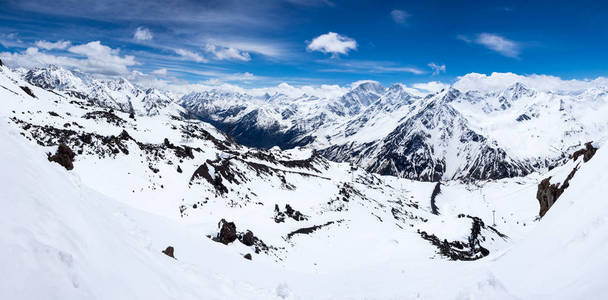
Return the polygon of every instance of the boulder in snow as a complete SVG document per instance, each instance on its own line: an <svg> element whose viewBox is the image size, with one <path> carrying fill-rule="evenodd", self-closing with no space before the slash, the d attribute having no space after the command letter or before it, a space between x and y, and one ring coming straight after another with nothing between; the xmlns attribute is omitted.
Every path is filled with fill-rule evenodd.
<svg viewBox="0 0 608 300"><path fill-rule="evenodd" d="M48 160L50 161L57 162L68 170L72 170L73 168L73 160L75 156L75 154L68 146L64 144L60 144L57 151L55 155L48 155Z"/></svg>
<svg viewBox="0 0 608 300"><path fill-rule="evenodd" d="M168 256L175 259L174 254L174 247L170 246L169 246L164 250L161 252Z"/></svg>
<svg viewBox="0 0 608 300"><path fill-rule="evenodd" d="M222 243L226 245L230 243L231 243L237 239L236 225L232 222L228 222L224 219L221 219L221 220L218 225L220 227L220 231L217 236L213 239L214 241Z"/></svg>

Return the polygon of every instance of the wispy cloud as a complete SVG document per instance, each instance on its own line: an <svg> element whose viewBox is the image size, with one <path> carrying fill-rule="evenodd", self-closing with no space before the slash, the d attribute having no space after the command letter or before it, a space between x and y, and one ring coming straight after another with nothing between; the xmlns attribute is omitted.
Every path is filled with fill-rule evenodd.
<svg viewBox="0 0 608 300"><path fill-rule="evenodd" d="M114 49L104 45L98 41L95 41L84 44L76 45L68 48L60 54L51 54L34 47L27 48L25 51L17 52L5 52L0 54L7 63L12 66L33 67L49 65L54 64L95 74L106 75L115 75L126 74L130 72L129 67L140 65L133 56L128 55L120 56L120 49Z"/></svg>
<svg viewBox="0 0 608 300"><path fill-rule="evenodd" d="M25 43L20 39L16 33L10 33L8 34L0 33L0 45L6 48L23 48L27 47Z"/></svg>
<svg viewBox="0 0 608 300"><path fill-rule="evenodd" d="M390 12L390 15L394 22L398 23L399 24L404 24L406 21L411 15L405 11L403 10L395 9Z"/></svg>
<svg viewBox="0 0 608 300"><path fill-rule="evenodd" d="M61 41L52 42L41 40L35 43L36 46L43 49L48 50L60 49L61 50L65 49L71 45L71 41L67 41L59 40Z"/></svg>
<svg viewBox="0 0 608 300"><path fill-rule="evenodd" d="M133 37L135 40L142 41L147 41L152 40L153 36L153 35L149 29L144 27L138 27L134 33Z"/></svg>
<svg viewBox="0 0 608 300"><path fill-rule="evenodd" d="M150 0L146 1L134 0L110 1L89 1L55 0L52 5L48 5L48 1L42 0L20 0L10 4L22 10L48 14L106 21L111 20L122 20L135 21L150 24L150 23L179 25L190 24L204 24L216 26L256 27L263 26L270 26L273 22L268 18L263 18L270 15L269 10L276 5L270 1L263 1L254 6L244 5L239 1L207 1L175 0L171 1L171 5L167 5L166 1L160 0Z"/></svg>
<svg viewBox="0 0 608 300"><path fill-rule="evenodd" d="M516 42L503 37L499 35L487 33L482 33L477 36L476 43L480 44L484 46L505 56L510 57L517 58L520 53L520 45Z"/></svg>
<svg viewBox="0 0 608 300"><path fill-rule="evenodd" d="M482 33L472 38L465 35L458 35L456 38L463 41L467 43L475 43L483 46L504 56L514 58L518 58L521 52L521 43L514 41L504 37L497 34L487 33Z"/></svg>
<svg viewBox="0 0 608 300"><path fill-rule="evenodd" d="M420 90L428 92L437 92L445 88L449 87L449 84L441 83L443 82L434 81L430 81L432 82L420 83L416 83L411 86L413 87Z"/></svg>
<svg viewBox="0 0 608 300"><path fill-rule="evenodd" d="M152 74L162 76L166 76L167 74L167 70L168 72L167 68L159 68L161 69L154 70L152 73Z"/></svg>
<svg viewBox="0 0 608 300"><path fill-rule="evenodd" d="M236 37L220 39L218 38L209 39L208 42L215 45L229 48L233 48L237 49L251 53L255 53L274 58L278 58L286 56L287 49L287 45L272 40L262 39L253 39L244 37Z"/></svg>
<svg viewBox="0 0 608 300"><path fill-rule="evenodd" d="M319 51L325 53L329 53L335 56L342 54L347 54L351 50L357 50L357 43L354 39L344 36L338 34L334 32L329 32L313 39L307 46L307 50L312 51Z"/></svg>
<svg viewBox="0 0 608 300"><path fill-rule="evenodd" d="M200 62L206 63L204 62L208 62L208 60L197 53L189 50L178 48L179 49L174 49L174 52L179 55L182 59L202 63Z"/></svg>
<svg viewBox="0 0 608 300"><path fill-rule="evenodd" d="M231 60L250 61L251 57L249 53L240 50L235 48L229 47L224 47L211 44L207 44L205 48L206 51L214 56L217 60Z"/></svg>
<svg viewBox="0 0 608 300"><path fill-rule="evenodd" d="M415 67L409 66L402 66L392 62L359 60L348 60L348 61L332 59L333 60L322 60L318 62L327 64L334 67L318 70L324 72L346 73L367 74L397 73L409 73L419 75L427 73L425 71Z"/></svg>
<svg viewBox="0 0 608 300"><path fill-rule="evenodd" d="M441 65L439 65L433 62L432 62L427 65L432 69L433 69L432 75L436 75L442 73L442 72L446 72L446 68L445 64Z"/></svg>
<svg viewBox="0 0 608 300"><path fill-rule="evenodd" d="M471 38L469 36L462 34L460 34L456 36L456 39L460 40L466 43L471 43L473 42Z"/></svg>

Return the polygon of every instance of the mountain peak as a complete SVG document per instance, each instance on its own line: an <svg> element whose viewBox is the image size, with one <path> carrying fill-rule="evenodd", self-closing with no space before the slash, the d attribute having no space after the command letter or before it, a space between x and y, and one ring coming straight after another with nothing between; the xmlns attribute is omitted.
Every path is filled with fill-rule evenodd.
<svg viewBox="0 0 608 300"><path fill-rule="evenodd" d="M51 64L45 67L41 67L30 70L25 73L24 79L34 85L46 89L56 89L60 90L84 88L81 78L77 77L69 70L59 66Z"/></svg>
<svg viewBox="0 0 608 300"><path fill-rule="evenodd" d="M358 113L363 109L371 104L377 100L385 93L386 89L379 83L375 81L361 81L353 85L352 89L340 98L341 103L345 106L351 115Z"/></svg>

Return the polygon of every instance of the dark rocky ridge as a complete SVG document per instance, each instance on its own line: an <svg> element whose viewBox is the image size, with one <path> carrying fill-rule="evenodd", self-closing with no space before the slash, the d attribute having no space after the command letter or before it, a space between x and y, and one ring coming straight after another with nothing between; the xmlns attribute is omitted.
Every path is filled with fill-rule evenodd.
<svg viewBox="0 0 608 300"><path fill-rule="evenodd" d="M441 240L441 239L433 234L429 234L424 231L418 231L418 232L422 238L428 241L438 248L439 254L452 260L468 261L480 259L489 255L491 252L480 244L487 239L482 233L482 230L485 230L486 234L496 234L499 238L508 239L508 237L497 230L494 227L486 225L480 218L468 215L460 214L457 218L470 218L472 222L470 234L466 241L449 241L446 239Z"/></svg>
<svg viewBox="0 0 608 300"><path fill-rule="evenodd" d="M563 193L570 185L570 180L574 177L580 166L579 162L571 171L563 182L564 183L557 183L551 184L551 176L544 179L539 183L536 197L539 202L540 209L539 210L539 216L543 217ZM585 143L585 148L579 150L573 153L572 158L575 162L580 156L583 156L583 163L588 162L593 157L597 150L598 149L592 146L592 142Z"/></svg>
<svg viewBox="0 0 608 300"><path fill-rule="evenodd" d="M434 215L439 215L439 211L437 206L436 203L436 198L441 192L441 183L439 182L437 182L431 195L431 210Z"/></svg>
<svg viewBox="0 0 608 300"><path fill-rule="evenodd" d="M26 93L33 98L37 98L33 92L29 87L25 86L20 86L21 89Z"/></svg>

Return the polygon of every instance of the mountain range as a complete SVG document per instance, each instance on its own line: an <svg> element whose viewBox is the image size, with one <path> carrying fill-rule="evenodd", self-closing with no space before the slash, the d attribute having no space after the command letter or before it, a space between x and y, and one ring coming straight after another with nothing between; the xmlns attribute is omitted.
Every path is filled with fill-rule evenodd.
<svg viewBox="0 0 608 300"><path fill-rule="evenodd" d="M608 124L600 115L607 113L607 88L588 87L569 91L535 89L514 78L497 88L458 89L458 83L441 91L425 94L401 84L385 88L376 82L368 81L358 83L342 96L331 98L322 98L305 94L298 97L290 97L279 93L254 96L244 93L215 90L190 93L179 99L179 103L191 113L225 131L241 143L249 146L267 148L275 146L286 149L298 146L306 146L317 150L328 159L341 162L350 162L371 172L418 180L433 181L460 179L496 179L526 175L536 171L547 170L555 166L577 147L602 136Z"/></svg>

